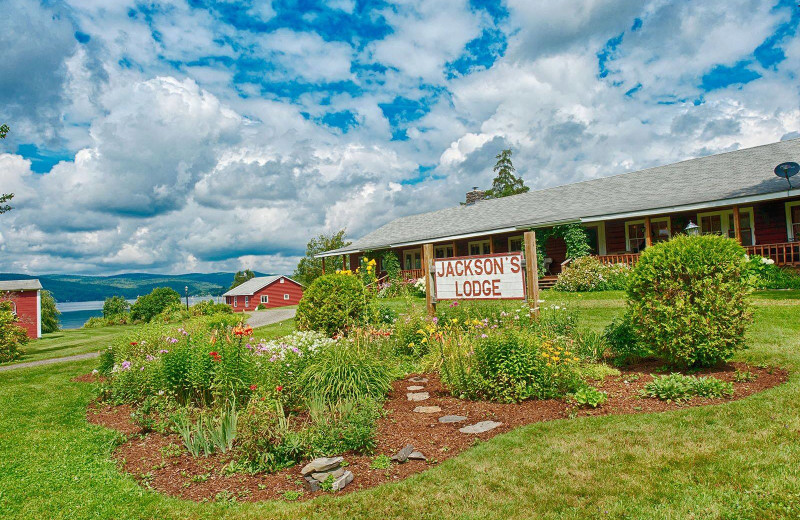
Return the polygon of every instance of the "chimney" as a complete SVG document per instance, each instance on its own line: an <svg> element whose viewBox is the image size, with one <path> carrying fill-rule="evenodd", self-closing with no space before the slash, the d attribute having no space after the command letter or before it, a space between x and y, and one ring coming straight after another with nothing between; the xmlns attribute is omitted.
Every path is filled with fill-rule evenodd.
<svg viewBox="0 0 800 520"><path fill-rule="evenodd" d="M485 192L481 190L476 186L471 189L473 190L466 193L466 205L469 205L484 199L485 197Z"/></svg>

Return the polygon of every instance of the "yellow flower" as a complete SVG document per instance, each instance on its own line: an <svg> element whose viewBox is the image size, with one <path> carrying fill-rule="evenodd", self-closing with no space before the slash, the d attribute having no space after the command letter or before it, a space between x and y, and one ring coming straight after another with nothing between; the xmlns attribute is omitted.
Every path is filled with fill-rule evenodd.
<svg viewBox="0 0 800 520"><path fill-rule="evenodd" d="M421 334L425 334L425 331L421 329L420 329L416 331L416 333Z"/></svg>
<svg viewBox="0 0 800 520"><path fill-rule="evenodd" d="M551 363L547 362L549 363L546 363L546 366L549 367L551 366Z"/></svg>
<svg viewBox="0 0 800 520"><path fill-rule="evenodd" d="M422 343L426 343L427 342L427 338L422 338L421 341Z"/></svg>
<svg viewBox="0 0 800 520"><path fill-rule="evenodd" d="M574 357L573 360L573 361L578 362L579 360L579 358L578 357Z"/></svg>

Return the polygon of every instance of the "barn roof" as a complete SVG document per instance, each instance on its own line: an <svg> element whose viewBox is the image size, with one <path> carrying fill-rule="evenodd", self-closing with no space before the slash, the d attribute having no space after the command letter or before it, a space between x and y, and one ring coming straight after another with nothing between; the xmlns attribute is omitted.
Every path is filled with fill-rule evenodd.
<svg viewBox="0 0 800 520"><path fill-rule="evenodd" d="M392 221L343 248L329 251L316 256L325 256L457 238L548 226L560 223L603 220L626 217L635 212L653 214L677 211L693 205L713 206L800 195L800 182L794 180L794 189L789 190L786 180L775 175L772 170L780 163L788 161L800 162L800 138L683 161L668 165L549 188L503 198L484 200L478 202L400 218Z"/></svg>
<svg viewBox="0 0 800 520"><path fill-rule="evenodd" d="M282 278L301 285L303 285L284 275L272 275L274 276L255 277L237 286L223 294L223 296L250 296L254 294L258 291Z"/></svg>
<svg viewBox="0 0 800 520"><path fill-rule="evenodd" d="M42 285L38 279L24 279L20 280L10 280L0 281L0 291L11 291L34 290L38 290L42 289Z"/></svg>

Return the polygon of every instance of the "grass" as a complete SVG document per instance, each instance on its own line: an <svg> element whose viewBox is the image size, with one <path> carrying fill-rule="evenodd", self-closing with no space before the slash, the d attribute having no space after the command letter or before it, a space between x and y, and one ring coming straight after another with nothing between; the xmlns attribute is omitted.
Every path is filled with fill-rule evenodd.
<svg viewBox="0 0 800 520"><path fill-rule="evenodd" d="M128 325L126 326L113 326L97 328L64 330L43 335L42 339L30 341L23 349L23 356L14 362L23 362L54 358L99 351L108 346L117 336L125 334L136 327Z"/></svg>
<svg viewBox="0 0 800 520"><path fill-rule="evenodd" d="M70 378L94 368L91 361L24 369L0 373L0 510L3 518L104 518L127 519L218 518L240 519L283 518L442 518L465 519L504 518L580 519L585 518L665 518L767 519L800 517L800 378L800 302L755 295L755 322L747 336L751 348L737 357L748 362L784 366L791 371L789 383L735 402L657 414L577 418L530 425L499 436L404 481L338 497L327 496L306 502L275 501L255 504L195 503L167 497L140 487L110 460L111 450L120 437L112 431L87 424L83 416L94 391L90 385L69 382ZM577 305L581 324L598 329L623 310L621 294L568 295L546 292L543 300Z"/></svg>

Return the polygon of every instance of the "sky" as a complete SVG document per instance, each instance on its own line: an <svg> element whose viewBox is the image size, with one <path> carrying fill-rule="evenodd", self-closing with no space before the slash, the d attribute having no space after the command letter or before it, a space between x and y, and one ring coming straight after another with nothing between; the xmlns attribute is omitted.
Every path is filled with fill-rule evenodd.
<svg viewBox="0 0 800 520"><path fill-rule="evenodd" d="M0 271L30 273L210 272L248 268L271 273L291 273L311 236L344 228L355 239L397 217L456 205L473 186L489 187L496 153L511 147L518 174L534 189L605 176L800 136L800 9L795 1L739 0L715 1L545 0L319 0L149 0L0 0L0 120L12 128L7 140L0 141L0 193L15 192L12 211L0 216Z"/></svg>

